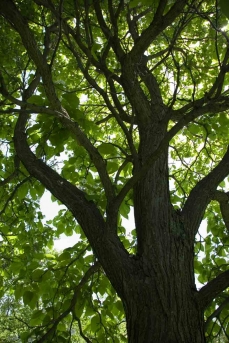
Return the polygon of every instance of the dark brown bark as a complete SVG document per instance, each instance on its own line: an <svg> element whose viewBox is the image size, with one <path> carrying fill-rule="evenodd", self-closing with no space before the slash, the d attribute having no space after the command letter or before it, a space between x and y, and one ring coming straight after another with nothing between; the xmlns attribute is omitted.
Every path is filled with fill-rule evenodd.
<svg viewBox="0 0 229 343"><path fill-rule="evenodd" d="M138 250L140 273L133 280L132 290L121 297L126 299L125 304L129 342L145 342L150 343L159 342L163 343L188 342L205 342L204 331L203 309L199 307L195 285L193 266L194 251L193 253L194 238L182 215L174 211L171 205L169 196L167 151L165 151L148 170L144 177L139 180L134 187L134 202L135 216L138 244ZM144 164L148 159L149 155L153 154L166 134L166 124L161 124L165 114L161 111L157 118L152 114L151 125L141 120L139 124L141 139L139 150L139 164Z"/></svg>
<svg viewBox="0 0 229 343"><path fill-rule="evenodd" d="M182 342L193 343L201 343L205 342L204 331L203 313L199 307L196 297L196 291L190 287L187 281L189 277L185 281L183 275L184 273L182 269L179 275L176 275L176 280L175 282L174 266L170 266L171 270L161 270L162 266L154 264L153 268L146 260L146 264L143 269L148 269L135 285L134 289L125 295L128 299L125 305L127 324L128 338L130 343L142 342L151 343L178 343ZM166 279L160 274L166 274Z"/></svg>

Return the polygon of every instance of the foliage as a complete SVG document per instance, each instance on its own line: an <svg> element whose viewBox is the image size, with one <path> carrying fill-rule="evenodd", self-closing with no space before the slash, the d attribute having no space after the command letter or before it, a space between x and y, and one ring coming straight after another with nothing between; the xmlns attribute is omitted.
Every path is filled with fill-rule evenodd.
<svg viewBox="0 0 229 343"><path fill-rule="evenodd" d="M169 144L169 166L170 198L175 210L180 214L196 184L214 170L227 152L229 131L228 94L229 85L228 8L225 1L147 1L116 1L26 0L4 1L0 5L1 44L0 49L0 134L1 140L0 163L0 190L1 200L0 223L1 241L0 252L2 265L0 279L2 301L1 310L5 322L1 322L1 342L11 342L9 337L4 341L5 331L13 319L12 329L22 342L43 342L47 339L54 342L127 342L123 304L109 281L110 277L101 266L100 255L92 246L90 233L85 232L80 213L78 218L75 214L83 204L94 204L107 223L116 210L117 234L129 255L135 259L137 251L137 234L134 226L127 230L122 223L123 217L127 219L135 203L133 188ZM206 228L206 235L200 230L196 233L194 268L199 288L228 269L229 235L228 180L229 168L213 193L208 196L208 205L201 218ZM157 111L167 109L170 117L165 136L158 127L157 137L164 136L141 170L137 162L137 155L141 149L141 126L138 118L148 119L142 114L147 111L143 98ZM206 335L209 342L219 339L229 339L228 281L222 292L217 293L205 311ZM26 133L28 145L36 158L37 166L47 165L62 176L62 182L54 175L42 184L38 173L32 172L19 157L19 141L16 137L20 124L18 118L26 116ZM46 188L53 193L52 201L66 204L52 220L46 221L39 204ZM53 251L53 241L65 233L68 237L78 233L79 240L75 245L60 252ZM77 187L74 192L87 199L80 205L70 206L69 183ZM56 194L51 188L56 181ZM7 311L6 298L11 304Z"/></svg>

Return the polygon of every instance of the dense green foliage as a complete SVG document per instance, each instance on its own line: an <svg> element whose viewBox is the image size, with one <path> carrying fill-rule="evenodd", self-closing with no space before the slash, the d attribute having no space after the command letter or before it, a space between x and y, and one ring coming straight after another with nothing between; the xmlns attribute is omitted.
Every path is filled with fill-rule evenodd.
<svg viewBox="0 0 229 343"><path fill-rule="evenodd" d="M0 163L0 238L0 253L1 261L0 284L1 305L0 342L24 342L78 342L127 342L123 305L102 268L84 232L69 208L60 209L52 220L47 221L40 209L40 200L46 188L21 162L15 151L15 127L20 113L27 115L26 132L29 147L38 158L83 192L89 203L93 201L105 219L112 213L112 206L118 206L117 227L120 240L130 255L136 255L137 240L135 227L124 228L122 218L128 218L131 209L134 205L132 185L147 172L147 164L135 175L133 167L140 141L134 103L123 84L129 66L121 63L128 54L133 60L140 49L145 51L136 62L131 84L138 84L148 102L160 97L171 114L168 132L154 156L149 157L149 165L169 143L169 176L171 201L177 212L181 211L192 189L219 164L228 148L229 126L229 47L228 4L222 0L222 11L218 1L181 1L133 0L125 1L21 0L5 1L0 4L0 26L1 34L0 57L0 136L1 140ZM229 206L228 177L219 184L202 218L204 226L196 235L194 265L198 288L228 269L229 235ZM227 282L222 292L216 292L205 312L207 342L229 341L229 299ZM77 232L79 239L75 245L60 252L53 251L53 242L63 234L70 236ZM154 96L150 87L153 82L157 83ZM155 15L165 18L156 24ZM147 29L152 31L152 37L146 36ZM60 204L61 200L53 196L52 200ZM113 192L118 201L112 203Z"/></svg>

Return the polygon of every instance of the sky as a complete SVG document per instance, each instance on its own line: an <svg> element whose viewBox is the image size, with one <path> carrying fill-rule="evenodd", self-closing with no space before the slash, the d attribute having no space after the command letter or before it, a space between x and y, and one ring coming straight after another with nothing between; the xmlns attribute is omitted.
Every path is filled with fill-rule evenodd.
<svg viewBox="0 0 229 343"><path fill-rule="evenodd" d="M40 201L40 205L41 211L45 216L45 220L50 220L54 218L57 214L60 209L66 207L63 205L59 206L56 202L52 202L50 192L46 191L45 192ZM63 234L62 233L61 238L54 241L54 249L55 249L59 251L72 246L78 241L79 237L80 236L75 233L71 236L67 236ZM134 222L133 209L132 209L129 216L129 220L122 218L122 225L129 231L133 230L135 226Z"/></svg>

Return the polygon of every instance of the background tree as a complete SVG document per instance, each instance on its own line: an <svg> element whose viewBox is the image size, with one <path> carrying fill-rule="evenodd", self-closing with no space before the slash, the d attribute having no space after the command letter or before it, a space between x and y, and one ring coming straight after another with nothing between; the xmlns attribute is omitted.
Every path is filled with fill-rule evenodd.
<svg viewBox="0 0 229 343"><path fill-rule="evenodd" d="M1 21L0 116L1 154L1 259L2 263L1 280L2 295L8 290L18 303L29 307L32 314L23 323L22 342L126 342L135 343L200 342L229 339L228 272L229 220L227 182L229 171L228 135L229 131L229 100L228 93L229 49L228 22L217 1L177 0L143 1L87 0L0 0ZM39 200L46 188L53 194L53 200L65 205L53 220L46 222L39 208ZM62 233L71 236L74 231L79 235L79 242L59 254L51 251L53 240ZM127 231L122 224L122 217L129 218L130 208L134 209L135 226ZM206 236L198 231L203 220L207 227ZM196 288L194 270L203 286ZM221 8L227 15L228 7L224 0Z"/></svg>

